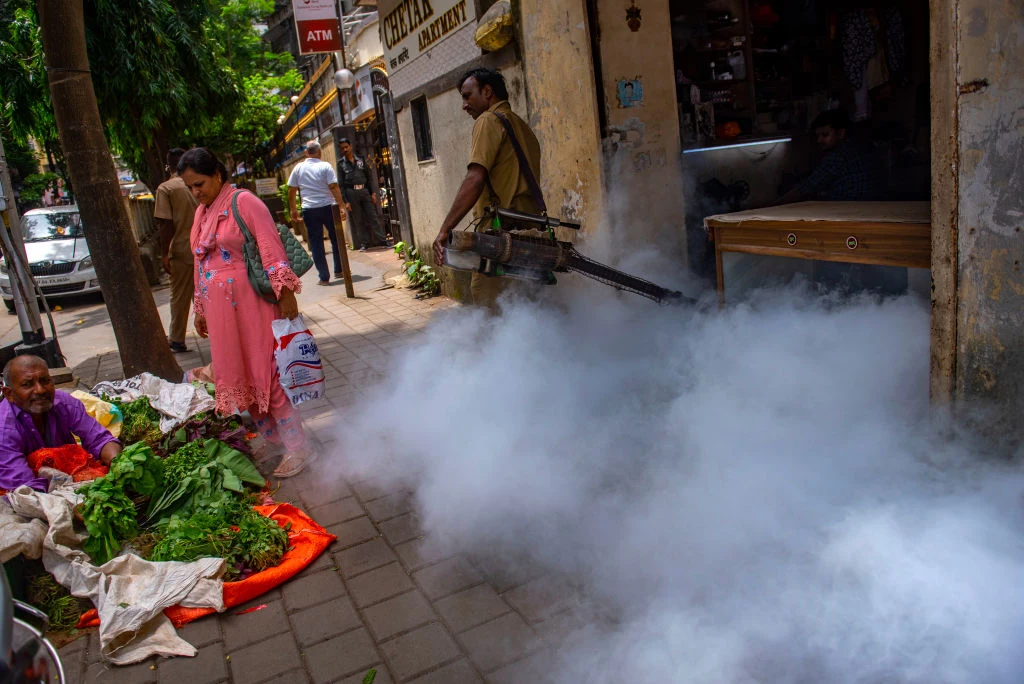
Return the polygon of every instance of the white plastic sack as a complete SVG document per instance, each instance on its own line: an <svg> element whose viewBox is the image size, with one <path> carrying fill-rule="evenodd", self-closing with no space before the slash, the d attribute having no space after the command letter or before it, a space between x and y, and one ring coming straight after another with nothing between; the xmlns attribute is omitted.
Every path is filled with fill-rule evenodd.
<svg viewBox="0 0 1024 684"><path fill-rule="evenodd" d="M149 397L151 406L161 414L160 423L160 430L166 434L178 425L197 413L214 410L216 405L214 398L203 388L188 384L172 383L148 373L143 373L137 376L122 380L100 382L90 392L97 396L106 395L126 401L131 401L143 396Z"/></svg>
<svg viewBox="0 0 1024 684"><path fill-rule="evenodd" d="M73 596L89 598L97 608L100 619L99 635L102 655L105 660L120 665L138 662L153 655L170 656L196 656L197 649L179 637L163 610L173 605L224 610L222 577L225 562L223 558L203 558L190 563L146 561L132 554L120 555L98 567L92 564L87 554L80 548L86 536L73 529L73 507L78 497L70 484L46 494L21 486L6 496L10 506L0 507L0 511L12 524L14 516L20 516L24 523L32 526L32 534L41 526L44 531L41 546L43 565ZM25 543L18 528L9 525L3 532L4 544ZM25 549L35 552L35 539Z"/></svg>
<svg viewBox="0 0 1024 684"><path fill-rule="evenodd" d="M323 367L316 342L300 314L293 319L279 319L272 321L272 329L276 341L275 356L281 384L293 407L308 401L320 400L326 396Z"/></svg>

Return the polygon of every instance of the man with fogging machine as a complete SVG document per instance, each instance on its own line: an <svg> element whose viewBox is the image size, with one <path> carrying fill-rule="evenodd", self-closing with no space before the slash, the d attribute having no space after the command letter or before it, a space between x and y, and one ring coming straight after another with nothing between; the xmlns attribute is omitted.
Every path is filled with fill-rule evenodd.
<svg viewBox="0 0 1024 684"><path fill-rule="evenodd" d="M467 173L433 244L436 264L443 265L445 249L451 232L472 208L475 218L483 217L489 208L495 207L515 210L531 214L540 214L546 209L539 189L540 147L537 138L526 122L512 111L504 78L499 72L485 68L477 68L466 73L459 82L458 88L463 100L463 108L475 121ZM471 294L473 305L493 307L505 280L473 272Z"/></svg>
<svg viewBox="0 0 1024 684"><path fill-rule="evenodd" d="M374 245L387 245L386 234L382 231L377 210L379 201L374 174L369 169L364 159L355 155L350 140L346 138L340 138L339 145L342 157L338 165L338 173L341 183L341 191L345 201L345 207L348 212L353 243L361 248Z"/></svg>

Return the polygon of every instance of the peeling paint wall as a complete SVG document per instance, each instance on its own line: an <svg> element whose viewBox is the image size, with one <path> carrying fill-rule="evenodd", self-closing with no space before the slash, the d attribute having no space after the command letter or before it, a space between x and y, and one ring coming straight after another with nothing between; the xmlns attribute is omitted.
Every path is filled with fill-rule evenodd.
<svg viewBox="0 0 1024 684"><path fill-rule="evenodd" d="M685 254L685 221L679 128L668 0L638 0L634 6L641 11L639 28L634 32L627 22L627 10L632 5L621 0L596 0L600 35L600 60L608 128L603 142L608 193L607 211L613 239L617 244L659 241L672 244Z"/></svg>
<svg viewBox="0 0 1024 684"><path fill-rule="evenodd" d="M956 65L956 93L958 177L957 240L958 253L955 386L958 397L985 400L999 406L1002 414L1021 432L1019 416L1024 404L1024 279L1021 268L1024 255L1024 68L1024 4L1019 0L953 0L957 46Z"/></svg>
<svg viewBox="0 0 1024 684"><path fill-rule="evenodd" d="M584 0L522 0L519 4L520 42L528 101L529 122L541 143L541 182L550 214L584 223L583 233L592 232L599 225L603 200L603 187L601 179L600 132L587 12Z"/></svg>

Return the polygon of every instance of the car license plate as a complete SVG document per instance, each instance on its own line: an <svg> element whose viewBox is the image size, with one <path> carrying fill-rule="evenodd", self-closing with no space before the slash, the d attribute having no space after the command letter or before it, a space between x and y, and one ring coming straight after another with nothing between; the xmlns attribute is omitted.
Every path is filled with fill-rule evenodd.
<svg viewBox="0 0 1024 684"><path fill-rule="evenodd" d="M37 278L37 283L41 286L46 286L69 283L71 280L71 278L67 276L63 276L59 277L55 277Z"/></svg>

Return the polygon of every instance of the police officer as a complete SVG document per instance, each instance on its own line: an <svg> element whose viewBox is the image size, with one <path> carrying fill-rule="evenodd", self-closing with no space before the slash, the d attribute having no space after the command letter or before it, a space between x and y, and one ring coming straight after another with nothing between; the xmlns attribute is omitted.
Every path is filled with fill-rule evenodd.
<svg viewBox="0 0 1024 684"><path fill-rule="evenodd" d="M376 209L379 200L376 192L372 191L376 189L375 183L371 186L373 175L362 158L355 155L350 140L342 137L339 141L342 157L338 168L345 205L350 217L353 243L363 248L373 244L383 245L387 243L386 236L382 230Z"/></svg>

